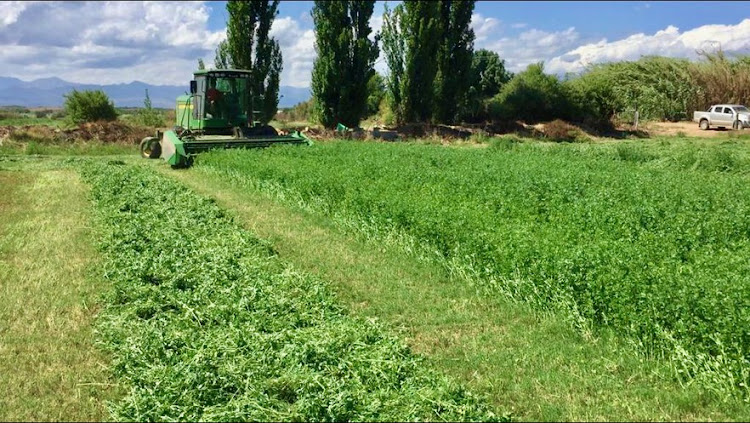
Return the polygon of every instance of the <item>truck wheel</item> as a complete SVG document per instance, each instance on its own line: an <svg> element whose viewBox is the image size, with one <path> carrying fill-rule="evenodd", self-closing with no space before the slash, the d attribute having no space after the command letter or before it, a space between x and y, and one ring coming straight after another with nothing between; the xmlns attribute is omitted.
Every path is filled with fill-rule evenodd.
<svg viewBox="0 0 750 423"><path fill-rule="evenodd" d="M709 128L709 124L708 120L704 119L702 121L701 119L699 126L701 130L708 130Z"/></svg>
<svg viewBox="0 0 750 423"><path fill-rule="evenodd" d="M142 157L145 158L155 159L161 157L161 147L158 139L153 137L146 137L141 141L140 148Z"/></svg>
<svg viewBox="0 0 750 423"><path fill-rule="evenodd" d="M733 124L733 129L738 130L742 130L743 128L742 122L740 121L735 121L734 126Z"/></svg>

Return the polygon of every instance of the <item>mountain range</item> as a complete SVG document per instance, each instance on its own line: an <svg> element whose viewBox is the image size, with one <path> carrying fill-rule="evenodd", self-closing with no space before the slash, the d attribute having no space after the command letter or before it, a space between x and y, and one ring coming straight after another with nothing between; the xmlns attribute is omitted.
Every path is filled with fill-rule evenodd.
<svg viewBox="0 0 750 423"><path fill-rule="evenodd" d="M145 97L145 90L148 89L149 97L153 106L159 108L173 108L177 96L184 94L190 89L187 83L183 86L161 85L152 85L137 81L126 84L116 84L104 85L73 83L55 77L38 79L31 81L25 81L11 77L0 77L0 106L16 105L26 107L61 107L65 101L63 95L74 89L79 90L103 90L113 102L116 107L142 107ZM310 98L311 94L310 88L302 88L287 86L280 86L279 108L291 107Z"/></svg>

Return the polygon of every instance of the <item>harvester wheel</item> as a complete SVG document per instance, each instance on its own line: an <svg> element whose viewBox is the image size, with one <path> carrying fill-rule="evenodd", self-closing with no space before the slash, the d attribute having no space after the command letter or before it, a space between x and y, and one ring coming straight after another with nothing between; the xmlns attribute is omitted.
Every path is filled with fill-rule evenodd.
<svg viewBox="0 0 750 423"><path fill-rule="evenodd" d="M161 146L158 139L153 137L146 137L141 141L140 148L142 157L145 158L155 159L161 157Z"/></svg>

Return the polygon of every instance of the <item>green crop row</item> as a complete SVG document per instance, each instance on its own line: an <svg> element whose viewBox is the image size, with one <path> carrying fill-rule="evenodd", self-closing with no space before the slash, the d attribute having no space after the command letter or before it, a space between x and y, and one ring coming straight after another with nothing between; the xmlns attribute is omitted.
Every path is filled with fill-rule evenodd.
<svg viewBox="0 0 750 423"><path fill-rule="evenodd" d="M121 382L124 397L110 406L115 420L243 421L446 420L498 420L483 400L430 368L378 323L347 315L323 282L284 265L266 244L241 228L211 200L200 197L174 181L141 167L90 161L80 170L90 187L97 214L104 263L101 273L112 284L96 326L102 344L112 358L113 373Z"/></svg>
<svg viewBox="0 0 750 423"><path fill-rule="evenodd" d="M546 308L562 309L588 329L607 328L638 344L638 349L651 355L671 357L680 376L703 382L719 394L747 394L750 376L750 192L747 177L719 166L692 170L680 165L650 166L650 150L619 151L609 146L549 146L517 144L508 148L456 149L424 145L336 142L306 148L280 147L257 151L217 151L200 157L197 167L331 215L348 217L369 232L376 225L384 233L401 232L428 246L450 265L470 270L489 295L505 295ZM653 156L655 162L668 163L663 151ZM649 156L644 160L633 160L630 153Z"/></svg>

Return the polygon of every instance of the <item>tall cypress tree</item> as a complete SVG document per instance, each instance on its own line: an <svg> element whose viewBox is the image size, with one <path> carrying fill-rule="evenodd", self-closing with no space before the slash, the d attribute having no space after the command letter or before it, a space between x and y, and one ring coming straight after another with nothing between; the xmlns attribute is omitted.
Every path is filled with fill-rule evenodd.
<svg viewBox="0 0 750 423"><path fill-rule="evenodd" d="M374 73L374 63L378 55L377 40L373 41L368 38L371 32L369 21L374 9L374 0L324 1L316 0L312 12L316 35L316 49L318 56L314 64L312 76L312 89L315 100L314 114L323 127L332 128L339 122L351 127L357 127L367 112L367 82Z"/></svg>
<svg viewBox="0 0 750 423"><path fill-rule="evenodd" d="M399 95L391 95L392 105L398 122L426 122L430 120L433 110L435 76L438 68L436 59L440 46L440 3L432 1L407 1L397 6L393 12L384 16L384 48L390 71L389 88L398 85Z"/></svg>
<svg viewBox="0 0 750 423"><path fill-rule="evenodd" d="M216 50L215 67L219 69L234 68L252 70L252 76L250 80L251 98L245 99L245 107L261 112L254 117L265 124L272 119L277 110L280 76L282 68L282 59L278 41L269 36L273 21L278 13L279 0L268 1L264 0L241 1L229 0L226 6L229 16L227 24L227 39L219 44Z"/></svg>
<svg viewBox="0 0 750 423"><path fill-rule="evenodd" d="M437 61L438 67L435 83L435 99L433 115L433 120L445 123L454 123L459 117L459 113L466 103L473 52L474 33L470 26L471 18L474 8L475 0L443 0L440 4L440 20L441 44L439 48Z"/></svg>
<svg viewBox="0 0 750 423"><path fill-rule="evenodd" d="M381 35L382 39L382 48L389 71L386 81L387 102L394 116L396 122L400 124L405 121L404 116L402 91L404 76L405 49L404 40L401 34L401 23L403 13L403 9L400 5L391 11L386 4L383 16L383 27Z"/></svg>

